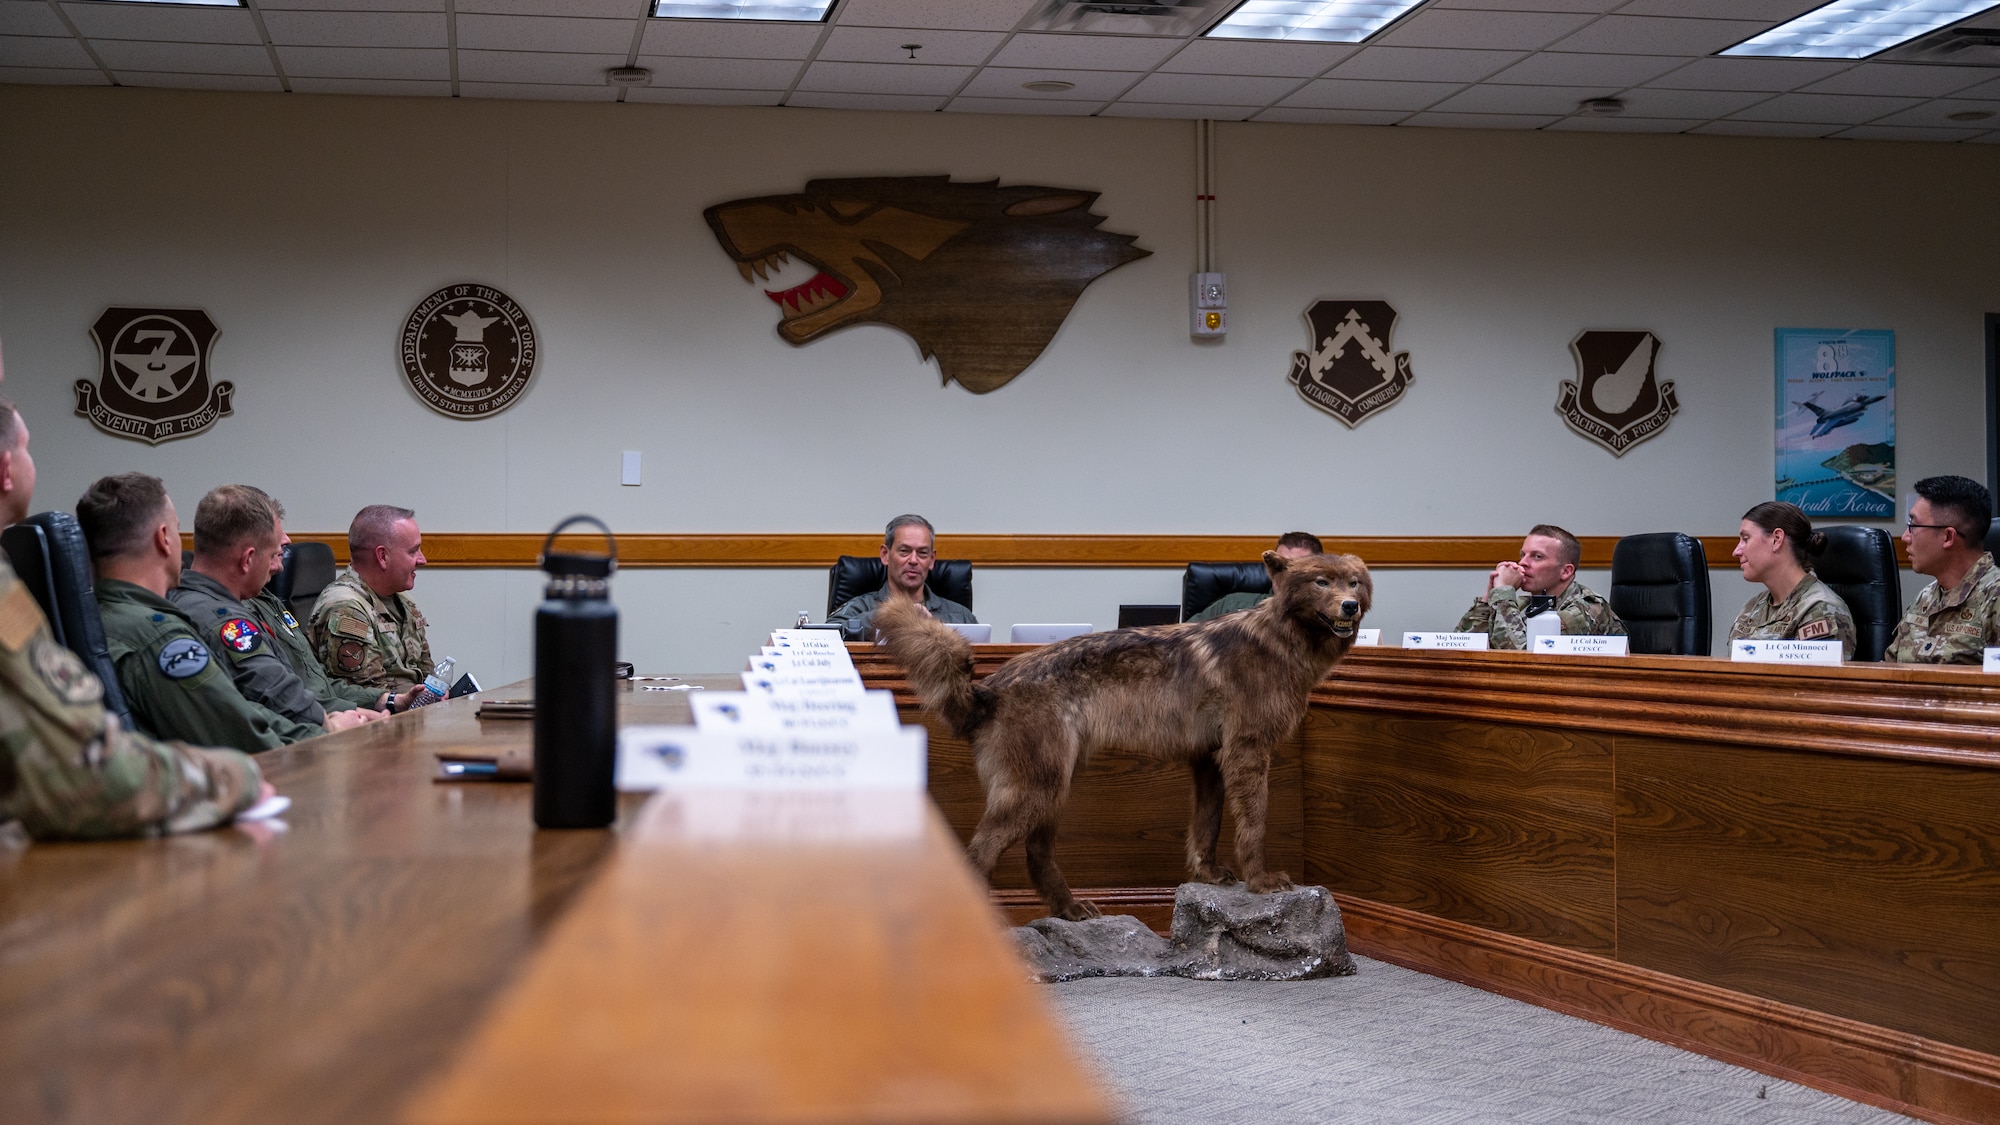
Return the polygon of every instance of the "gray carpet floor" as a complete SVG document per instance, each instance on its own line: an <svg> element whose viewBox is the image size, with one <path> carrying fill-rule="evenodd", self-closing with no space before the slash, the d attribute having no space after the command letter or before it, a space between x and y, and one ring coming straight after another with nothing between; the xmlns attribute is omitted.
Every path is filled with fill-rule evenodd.
<svg viewBox="0 0 2000 1125"><path fill-rule="evenodd" d="M1134 1125L1228 1122L1471 1125L1478 1123L1701 1125L1901 1125L1908 1118L1463 985L1358 957L1356 976L1304 982L1213 982L1178 979L1107 978L1044 986Z"/></svg>

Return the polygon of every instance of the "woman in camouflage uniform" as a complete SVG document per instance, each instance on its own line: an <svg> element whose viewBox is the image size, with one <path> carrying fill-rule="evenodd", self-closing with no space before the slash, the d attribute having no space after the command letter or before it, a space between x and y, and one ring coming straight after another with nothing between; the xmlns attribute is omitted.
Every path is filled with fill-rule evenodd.
<svg viewBox="0 0 2000 1125"><path fill-rule="evenodd" d="M1732 626L1729 639L1839 640L1843 659L1852 659L1856 645L1856 632L1848 608L1841 598L1811 573L1811 559L1826 551L1826 534L1816 531L1800 508L1785 502L1764 502L1753 507L1741 520L1738 544L1733 553L1746 580L1762 584L1767 588L1752 598Z"/></svg>

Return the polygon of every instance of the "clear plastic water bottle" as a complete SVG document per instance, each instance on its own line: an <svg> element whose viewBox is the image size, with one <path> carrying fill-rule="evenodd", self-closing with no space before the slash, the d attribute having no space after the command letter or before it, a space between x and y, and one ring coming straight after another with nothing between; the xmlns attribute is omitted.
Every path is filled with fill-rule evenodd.
<svg viewBox="0 0 2000 1125"><path fill-rule="evenodd" d="M452 674L455 669L455 658L446 657L435 665L431 673L424 681L423 688L412 701L411 708L424 706L444 700L449 694Z"/></svg>

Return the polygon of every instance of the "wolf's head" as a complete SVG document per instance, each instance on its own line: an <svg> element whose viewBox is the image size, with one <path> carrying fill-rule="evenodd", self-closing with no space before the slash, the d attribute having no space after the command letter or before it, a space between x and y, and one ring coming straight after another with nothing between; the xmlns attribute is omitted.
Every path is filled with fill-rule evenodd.
<svg viewBox="0 0 2000 1125"><path fill-rule="evenodd" d="M1329 633L1339 641L1351 641L1365 612L1372 606L1372 579L1364 562L1355 555L1318 555L1289 559L1267 550L1262 558L1273 579L1274 595L1284 616L1298 621L1313 633Z"/></svg>
<svg viewBox="0 0 2000 1125"><path fill-rule="evenodd" d="M942 376L980 395L1004 385L1039 356L1087 285L1105 272L1151 253L1133 246L1134 236L1099 231L1103 218L1090 212L1096 192L1022 185L1001 188L996 181L952 184L947 176L812 180L802 193L735 200L708 208L703 215L747 281L798 258L814 271L810 279L767 295L781 307L780 336L796 346L850 324L882 322L915 338L925 358L937 357Z"/></svg>

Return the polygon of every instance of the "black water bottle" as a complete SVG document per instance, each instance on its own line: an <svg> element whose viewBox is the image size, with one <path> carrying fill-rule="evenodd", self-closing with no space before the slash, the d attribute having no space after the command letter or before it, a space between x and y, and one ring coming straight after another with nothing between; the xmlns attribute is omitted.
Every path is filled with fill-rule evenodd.
<svg viewBox="0 0 2000 1125"><path fill-rule="evenodd" d="M615 567L615 541L608 527L593 517L578 514L560 522L545 541L540 567L549 575L544 601L536 613L535 638L533 801L535 822L539 828L604 828L616 818L614 773L616 738L616 704L614 670L617 646L617 611L609 600L609 578ZM605 536L609 549L604 556L557 553L553 544L564 528L579 522L595 525Z"/></svg>

